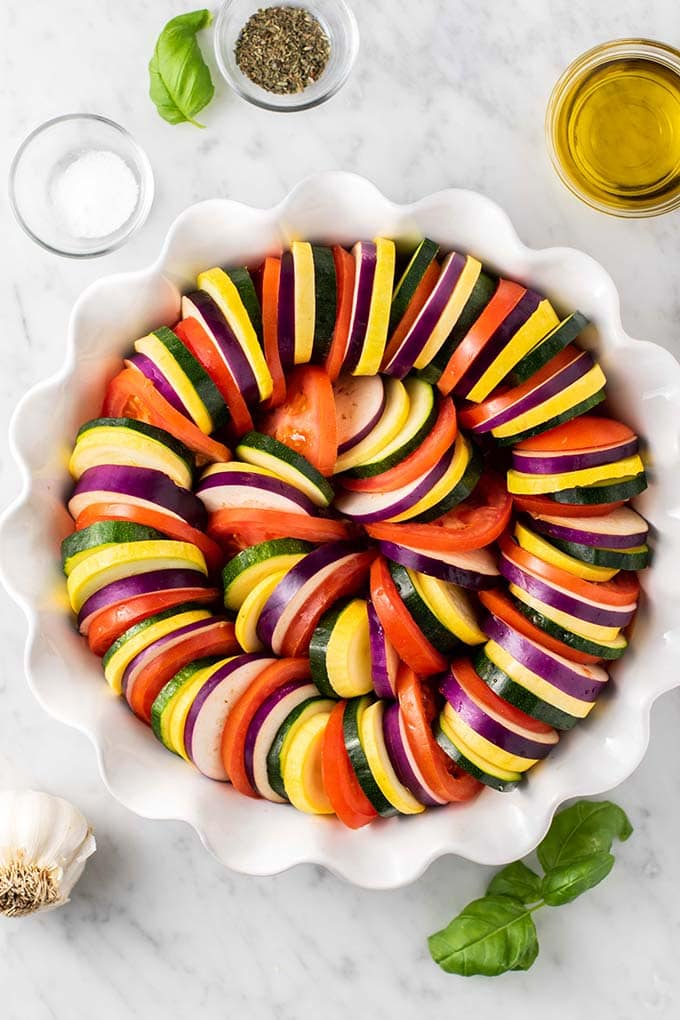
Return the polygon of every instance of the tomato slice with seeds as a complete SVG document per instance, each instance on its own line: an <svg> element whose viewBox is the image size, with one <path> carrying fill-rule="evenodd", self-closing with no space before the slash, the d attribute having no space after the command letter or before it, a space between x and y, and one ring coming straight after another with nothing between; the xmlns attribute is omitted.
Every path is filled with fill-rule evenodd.
<svg viewBox="0 0 680 1020"><path fill-rule="evenodd" d="M323 784L334 811L340 820L349 828L357 829L369 824L379 816L362 790L347 753L344 741L343 722L346 701L339 701L331 712L324 734L322 749L322 776Z"/></svg>
<svg viewBox="0 0 680 1020"><path fill-rule="evenodd" d="M125 368L114 377L108 385L103 404L102 417L130 418L158 426L168 432L191 449L202 462L230 461L232 455L227 447L206 435L183 414L174 408L159 392L151 381L134 368Z"/></svg>
<svg viewBox="0 0 680 1020"><path fill-rule="evenodd" d="M124 631L145 619L163 610L187 603L208 604L216 602L221 598L221 591L215 588L181 588L163 590L130 598L122 602L116 603L101 610L90 622L87 638L91 651L101 657Z"/></svg>
<svg viewBox="0 0 680 1020"><path fill-rule="evenodd" d="M260 431L273 437L302 455L324 475L332 475L337 455L337 433L334 398L331 381L324 368L316 365L299 365L288 374L286 400L276 409L266 414L260 423Z"/></svg>
<svg viewBox="0 0 680 1020"><path fill-rule="evenodd" d="M260 796L251 785L247 775L245 763L245 745L247 732L257 710L266 698L281 686L292 681L307 680L311 677L309 660L305 658L275 660L265 667L233 706L229 713L222 737L221 751L224 768L232 784L237 791L252 798L256 798Z"/></svg>
<svg viewBox="0 0 680 1020"><path fill-rule="evenodd" d="M422 680L410 669L402 664L397 679L397 695L410 749L427 784L438 797L449 802L469 801L481 791L482 784L454 764L436 742L432 730L432 725L438 714L436 697L432 681Z"/></svg>
<svg viewBox="0 0 680 1020"><path fill-rule="evenodd" d="M385 632L402 660L420 675L426 676L441 672L447 667L446 659L433 647L407 609L391 576L385 558L380 556L372 564L370 578L370 589L373 605Z"/></svg>
<svg viewBox="0 0 680 1020"><path fill-rule="evenodd" d="M210 515L208 526L209 534L225 549L234 554L253 545L279 538L294 538L319 543L352 538L351 526L344 521L270 509L244 508L223 508Z"/></svg>
<svg viewBox="0 0 680 1020"><path fill-rule="evenodd" d="M366 532L375 539L410 545L433 552L455 552L472 551L485 547L497 539L507 527L511 516L513 500L506 487L504 479L493 471L487 471L480 480L471 496L448 513L428 524L380 522L366 525Z"/></svg>

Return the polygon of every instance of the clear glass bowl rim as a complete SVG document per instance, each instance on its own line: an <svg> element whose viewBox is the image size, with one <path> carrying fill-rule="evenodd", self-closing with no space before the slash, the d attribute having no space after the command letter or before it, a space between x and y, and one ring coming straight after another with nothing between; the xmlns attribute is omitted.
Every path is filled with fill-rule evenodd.
<svg viewBox="0 0 680 1020"><path fill-rule="evenodd" d="M680 207L680 194L664 202L628 209L615 208L584 193L566 172L559 157L555 143L555 131L557 116L565 91L579 77L596 67L600 66L613 58L643 58L663 64L675 71L680 79L680 50L661 42L644 38L632 37L613 40L596 45L577 57L567 66L554 85L547 106L545 118L545 135L550 158L557 175L570 192L590 207L602 212L622 218L647 218L669 212Z"/></svg>
<svg viewBox="0 0 680 1020"><path fill-rule="evenodd" d="M251 92L233 77L223 57L220 41L222 28L227 21L235 0L224 0L220 7L215 23L213 41L215 58L222 77L239 96L259 108L277 112L298 112L319 106L337 93L347 81L355 63L359 48L359 31L356 17L350 5L343 0L333 0L342 11L347 20L350 37L350 44L343 73L333 85L320 94L313 98L304 99L305 92L300 92L300 102L284 104L280 101L266 99L258 93Z"/></svg>
<svg viewBox="0 0 680 1020"><path fill-rule="evenodd" d="M8 177L8 200L15 219L27 235L42 248L52 253L68 258L83 259L105 255L121 247L144 224L153 203L155 184L153 171L146 152L127 129L104 115L82 112L77 112L60 115L43 122L33 129L22 141L16 151L10 165ZM113 242L102 247L86 251L75 252L63 249L49 243L39 236L29 227L22 214L16 199L15 185L17 173L22 157L35 138L57 124L77 120L93 121L104 124L118 132L130 146L140 170L142 181L142 198L127 230Z"/></svg>

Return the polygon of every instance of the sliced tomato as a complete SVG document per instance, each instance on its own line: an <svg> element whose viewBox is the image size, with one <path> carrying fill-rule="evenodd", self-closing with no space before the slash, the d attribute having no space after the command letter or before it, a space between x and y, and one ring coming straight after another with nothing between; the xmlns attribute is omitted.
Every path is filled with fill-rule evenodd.
<svg viewBox="0 0 680 1020"><path fill-rule="evenodd" d="M552 727L538 720L534 719L519 709L511 705L492 690L479 676L474 669L469 659L465 658L459 658L451 663L451 671L476 701L506 722L539 734L547 734L552 732Z"/></svg>
<svg viewBox="0 0 680 1020"><path fill-rule="evenodd" d="M417 286L402 318L396 327L386 347L381 366L381 371L385 368L395 355L435 287L439 278L441 267L435 259L430 263Z"/></svg>
<svg viewBox="0 0 680 1020"><path fill-rule="evenodd" d="M567 517L590 517L603 516L623 505L625 501L619 501L610 503L590 505L584 504L563 504L545 496L526 496L514 495L512 498L515 508L536 515L541 515Z"/></svg>
<svg viewBox="0 0 680 1020"><path fill-rule="evenodd" d="M225 561L225 554L216 541L184 521L165 513L160 509L129 504L111 502L91 504L80 513L75 523L75 530L81 530L98 521L110 520L129 521L152 528L175 540L191 543L197 546L204 555L209 572L213 574L220 571Z"/></svg>
<svg viewBox="0 0 680 1020"><path fill-rule="evenodd" d="M308 680L310 676L309 660L305 658L277 660L267 665L235 703L229 713L222 737L221 751L224 768L236 791L253 798L260 796L251 785L247 775L245 764L245 745L248 729L257 710L266 698L284 684L294 681Z"/></svg>
<svg viewBox="0 0 680 1020"><path fill-rule="evenodd" d="M227 447L206 435L182 413L178 411L160 394L151 381L133 368L125 368L112 379L107 388L102 410L102 417L126 417L153 424L164 429L191 449L202 462L230 461L232 455Z"/></svg>
<svg viewBox="0 0 680 1020"><path fill-rule="evenodd" d="M584 415L540 434L517 443L513 449L526 452L560 452L579 451L611 446L635 439L636 435L628 426L616 420L593 415Z"/></svg>
<svg viewBox="0 0 680 1020"><path fill-rule="evenodd" d="M567 590L578 597L615 607L622 607L636 602L640 592L639 580L634 572L622 571L609 581L603 582L593 582L582 579L558 567L548 563L523 549L506 533L500 541L501 551L511 558L520 568L524 568L547 581Z"/></svg>
<svg viewBox="0 0 680 1020"><path fill-rule="evenodd" d="M278 341L278 304L281 263L279 258L267 257L262 270L262 313L264 354L273 382L272 394L264 406L268 410L276 408L286 400L286 382L281 362Z"/></svg>
<svg viewBox="0 0 680 1020"><path fill-rule="evenodd" d="M485 547L497 539L507 527L512 513L512 497L508 494L504 479L494 472L486 470L471 496L448 513L428 524L404 524L384 522L366 525L366 531L373 538L384 541L400 542L433 552L453 552L472 551Z"/></svg>
<svg viewBox="0 0 680 1020"><path fill-rule="evenodd" d="M352 309L355 274L355 261L351 254L340 246L336 245L332 248L335 266L337 289L337 309L336 322L331 344L325 363L327 373L332 383L336 381L341 372L348 344Z"/></svg>
<svg viewBox="0 0 680 1020"><path fill-rule="evenodd" d="M523 615L515 606L507 594L499 589L493 589L478 592L478 596L481 602L489 612L515 630L546 648L574 662L582 664L593 664L601 661L600 657L594 656L574 649L543 631Z"/></svg>
<svg viewBox="0 0 680 1020"><path fill-rule="evenodd" d="M402 664L397 679L397 695L410 749L428 786L442 799L451 802L469 801L481 791L482 785L463 770L458 768L438 745L432 733L432 724L438 713L436 698L431 682L421 680L413 671Z"/></svg>
<svg viewBox="0 0 680 1020"><path fill-rule="evenodd" d="M501 279L491 299L455 350L444 369L437 385L441 393L449 394L454 388L484 348L502 322L519 302L526 292L526 288L512 281Z"/></svg>
<svg viewBox="0 0 680 1020"><path fill-rule="evenodd" d="M442 398L437 417L431 430L418 448L402 461L390 469L378 475L366 478L352 478L348 476L342 479L343 488L353 491L376 492L386 492L395 490L412 482L432 468L446 452L454 441L457 434L457 421L455 407L450 398Z"/></svg>
<svg viewBox="0 0 680 1020"><path fill-rule="evenodd" d="M221 620L215 622L209 633L188 634L174 646L164 651L160 651L138 674L126 695L128 703L135 714L146 723L150 725L152 705L162 688L177 672L196 659L211 656L226 656L238 653L240 648L236 639L233 621Z"/></svg>
<svg viewBox="0 0 680 1020"><path fill-rule="evenodd" d="M372 563L376 555L375 550L366 550L353 557L350 561L340 564L326 580L322 589L315 591L303 605L283 638L282 645L283 655L294 657L307 654L312 635L321 617L339 599L357 594L365 584Z"/></svg>
<svg viewBox="0 0 680 1020"><path fill-rule="evenodd" d="M288 374L286 400L282 405L265 415L260 423L260 431L273 437L301 454L323 474L327 476L332 475L337 455L337 432L334 397L331 381L324 368L314 365L299 365Z"/></svg>
<svg viewBox="0 0 680 1020"><path fill-rule="evenodd" d="M225 508L212 513L209 518L208 529L210 535L228 552L234 553L258 543L278 538L295 538L317 543L347 539L351 537L351 527L344 521L270 509L244 508Z"/></svg>
<svg viewBox="0 0 680 1020"><path fill-rule="evenodd" d="M446 668L447 662L427 639L409 612L401 597L391 576L385 559L380 556L372 564L370 578L370 589L372 603L387 636L394 646L401 659L419 675L426 676L441 672Z"/></svg>
<svg viewBox="0 0 680 1020"><path fill-rule="evenodd" d="M174 332L202 365L215 384L228 407L231 417L234 431L238 437L253 429L253 421L246 403L237 384L207 333L196 319L189 317L176 324Z"/></svg>
<svg viewBox="0 0 680 1020"><path fill-rule="evenodd" d="M134 597L107 607L99 612L90 622L87 638L91 651L101 657L121 634L130 627L162 610L187 603L209 604L217 601L221 596L221 592L215 588L180 588L159 591Z"/></svg>
<svg viewBox="0 0 680 1020"><path fill-rule="evenodd" d="M343 734L343 719L346 701L339 701L331 712L324 734L322 749L322 776L323 784L334 811L339 819L349 828L357 829L369 824L379 816L362 790L346 751Z"/></svg>

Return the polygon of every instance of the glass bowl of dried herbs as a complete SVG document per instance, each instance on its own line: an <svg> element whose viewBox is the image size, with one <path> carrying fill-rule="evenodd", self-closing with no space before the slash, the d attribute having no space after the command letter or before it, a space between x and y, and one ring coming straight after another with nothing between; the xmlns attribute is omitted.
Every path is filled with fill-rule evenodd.
<svg viewBox="0 0 680 1020"><path fill-rule="evenodd" d="M355 16L345 0L300 0L298 4L277 3L264 7L261 0L224 0L216 22L214 38L216 60L224 78L238 94L255 105L266 109L292 112L311 108L324 102L340 89L350 74L358 52L359 34Z"/></svg>

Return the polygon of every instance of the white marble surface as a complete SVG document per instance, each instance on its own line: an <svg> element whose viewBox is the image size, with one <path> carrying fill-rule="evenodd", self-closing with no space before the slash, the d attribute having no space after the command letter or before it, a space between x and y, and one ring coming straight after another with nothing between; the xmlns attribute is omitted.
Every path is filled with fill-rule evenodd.
<svg viewBox="0 0 680 1020"><path fill-rule="evenodd" d="M94 752L84 738L45 716L33 701L22 679L23 619L4 594L0 598L3 650L0 666L0 782L32 783L76 801L96 825L99 849L68 908L40 919L0 923L0 1017L4 1020L113 1020L187 1017L298 1020L315 1017L433 1018L453 1012L488 1020L502 1011L507 1020L548 1011L557 1020L592 1014L611 1020L676 1017L680 1008L680 895L678 882L680 693L669 694L654 709L650 752L634 776L614 793L637 827L608 882L570 907L540 915L541 956L531 972L493 980L446 977L428 959L425 938L484 888L487 870L452 859L441 860L410 888L381 894L353 889L311 866L259 881L229 873L211 859L184 825L139 820L110 799L98 778ZM538 246L560 243L585 248L608 267L621 291L624 325L632 335L654 339L679 354L677 271L680 240L679 216L629 223L593 213L565 192L549 166L543 142L543 114L552 82L575 54L604 39L643 34L676 43L680 24L674 0L550 0L354 0L363 42L355 74L342 93L322 109L290 117L257 111L231 96L221 82L204 131L165 125L147 100L146 64L161 24L182 8L176 0L25 0L0 4L0 149L3 174L21 137L46 118L77 109L103 113L127 125L147 149L157 176L157 200L145 229L127 248L104 259L76 263L48 256L24 237L0 204L0 340L4 369L0 376L0 477L4 503L18 487L4 437L12 407L25 388L60 364L69 307L83 286L103 273L141 265L154 256L167 225L179 210L198 199L222 194L258 204L274 202L303 175L325 168L353 169L371 178L389 195L403 201L452 184L482 190L505 206L526 242Z"/></svg>

